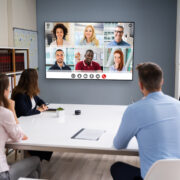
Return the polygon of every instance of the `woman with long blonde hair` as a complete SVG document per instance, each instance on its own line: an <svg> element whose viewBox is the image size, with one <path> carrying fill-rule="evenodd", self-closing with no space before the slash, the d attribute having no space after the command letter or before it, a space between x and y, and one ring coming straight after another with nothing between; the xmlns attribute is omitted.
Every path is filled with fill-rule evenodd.
<svg viewBox="0 0 180 180"><path fill-rule="evenodd" d="M96 39L96 36L94 27L91 25L87 25L85 28L84 32L84 36L80 43L80 45L84 45L95 46L99 46L99 40Z"/></svg>

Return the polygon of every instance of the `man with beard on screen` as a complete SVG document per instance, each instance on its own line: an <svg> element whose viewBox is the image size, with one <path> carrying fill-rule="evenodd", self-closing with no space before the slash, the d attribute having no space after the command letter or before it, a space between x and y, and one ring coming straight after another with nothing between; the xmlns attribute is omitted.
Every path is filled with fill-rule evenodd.
<svg viewBox="0 0 180 180"><path fill-rule="evenodd" d="M65 64L64 59L64 54L63 50L59 49L57 49L56 51L55 58L56 56L56 61L54 65L49 68L49 70L71 70L71 68L67 65Z"/></svg>
<svg viewBox="0 0 180 180"><path fill-rule="evenodd" d="M119 25L117 25L114 32L114 40L109 43L108 46L128 46L129 48L130 44L126 42L122 39L124 32L124 27Z"/></svg>

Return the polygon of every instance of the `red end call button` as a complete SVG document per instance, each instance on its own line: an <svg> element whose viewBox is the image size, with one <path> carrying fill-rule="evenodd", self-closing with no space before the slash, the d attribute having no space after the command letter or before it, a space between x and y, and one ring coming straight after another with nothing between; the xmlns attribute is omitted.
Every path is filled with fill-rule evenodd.
<svg viewBox="0 0 180 180"><path fill-rule="evenodd" d="M106 79L106 74L103 74L102 77L104 79Z"/></svg>

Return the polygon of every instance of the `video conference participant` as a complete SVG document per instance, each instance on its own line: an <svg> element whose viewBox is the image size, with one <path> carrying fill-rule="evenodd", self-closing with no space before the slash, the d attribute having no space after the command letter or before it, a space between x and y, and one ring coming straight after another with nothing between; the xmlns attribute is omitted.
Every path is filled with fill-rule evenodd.
<svg viewBox="0 0 180 180"><path fill-rule="evenodd" d="M13 101L9 99L10 87L8 76L4 74L0 74L0 138L1 136L0 145L0 179L3 180L16 180L21 177L24 177L39 178L41 169L40 166L40 159L37 157L32 157L19 161L15 163L9 167L7 163L7 161L5 153L5 144L8 140L9 138L13 140L14 141L25 140L28 138L27 137L23 132L21 128L15 118L14 113L14 101Z"/></svg>
<svg viewBox="0 0 180 180"><path fill-rule="evenodd" d="M38 95L40 91L38 85L38 75L36 70L34 69L27 69L22 72L22 73L19 81L17 86L14 88L12 94L12 98L15 102L15 110L18 117L23 116L28 116L32 115L39 114L42 112L47 110L48 108L45 104L45 102L36 95ZM34 155L38 156L42 160L44 159L49 161L52 155L52 152L34 151L28 151L30 154L34 156Z"/></svg>
<svg viewBox="0 0 180 180"><path fill-rule="evenodd" d="M110 71L114 72L125 71L126 71L125 67L124 66L124 57L123 53L121 49L117 49L119 50L115 50L113 54L114 54L114 66L113 64L110 68Z"/></svg>
<svg viewBox="0 0 180 180"><path fill-rule="evenodd" d="M78 53L75 53L75 59L76 63L80 62L81 60L81 56L80 52L76 52Z"/></svg>
<svg viewBox="0 0 180 180"><path fill-rule="evenodd" d="M161 91L163 82L163 73L161 69L157 64L151 63L143 63L138 65L136 69L138 70L139 82L140 91L144 94L144 98L128 107L123 115L122 122L116 135L114 139L114 144L115 148L120 149L126 148L128 143L133 136L136 136L138 142L139 148L141 170L140 174L140 169L124 163L118 162L112 165L111 169L111 173L114 180L124 179L128 180L132 180L136 176L140 176L141 173L142 178L144 178L149 169L157 160L164 159L179 159L180 157L180 102L177 100L165 94Z"/></svg>
<svg viewBox="0 0 180 180"><path fill-rule="evenodd" d="M50 46L65 46L70 45L68 41L64 40L66 39L67 32L68 34L68 29L62 24L56 24L53 29L53 34L56 39L56 40L51 43Z"/></svg>
<svg viewBox="0 0 180 180"><path fill-rule="evenodd" d="M80 41L80 45L84 45L95 46L99 46L99 42L96 38L96 36L94 28L92 25L88 25L87 27L86 25L84 32L84 36L82 40Z"/></svg>
<svg viewBox="0 0 180 180"><path fill-rule="evenodd" d="M89 50L86 51L85 56L85 60L81 61L76 64L75 70L80 70L91 71L95 71L100 70L101 72L101 67L97 62L93 61L92 61L94 54L94 52L93 51L89 49Z"/></svg>
<svg viewBox="0 0 180 180"><path fill-rule="evenodd" d="M109 43L108 46L130 46L130 44L126 42L122 39L124 31L124 27L119 25L117 25L114 32L114 40Z"/></svg>
<svg viewBox="0 0 180 180"><path fill-rule="evenodd" d="M63 50L59 49L57 49L55 54L56 60L55 64L48 69L51 70L71 70L71 68L67 65L65 64L64 59L64 54Z"/></svg>

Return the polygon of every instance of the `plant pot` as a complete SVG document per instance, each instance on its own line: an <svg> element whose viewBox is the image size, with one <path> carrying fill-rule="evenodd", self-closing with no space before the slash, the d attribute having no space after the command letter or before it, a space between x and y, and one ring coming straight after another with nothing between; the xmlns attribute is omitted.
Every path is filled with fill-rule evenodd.
<svg viewBox="0 0 180 180"><path fill-rule="evenodd" d="M61 122L65 122L65 111L63 110L58 111L60 110L56 110L56 115L58 119L59 117L59 120L57 121Z"/></svg>

